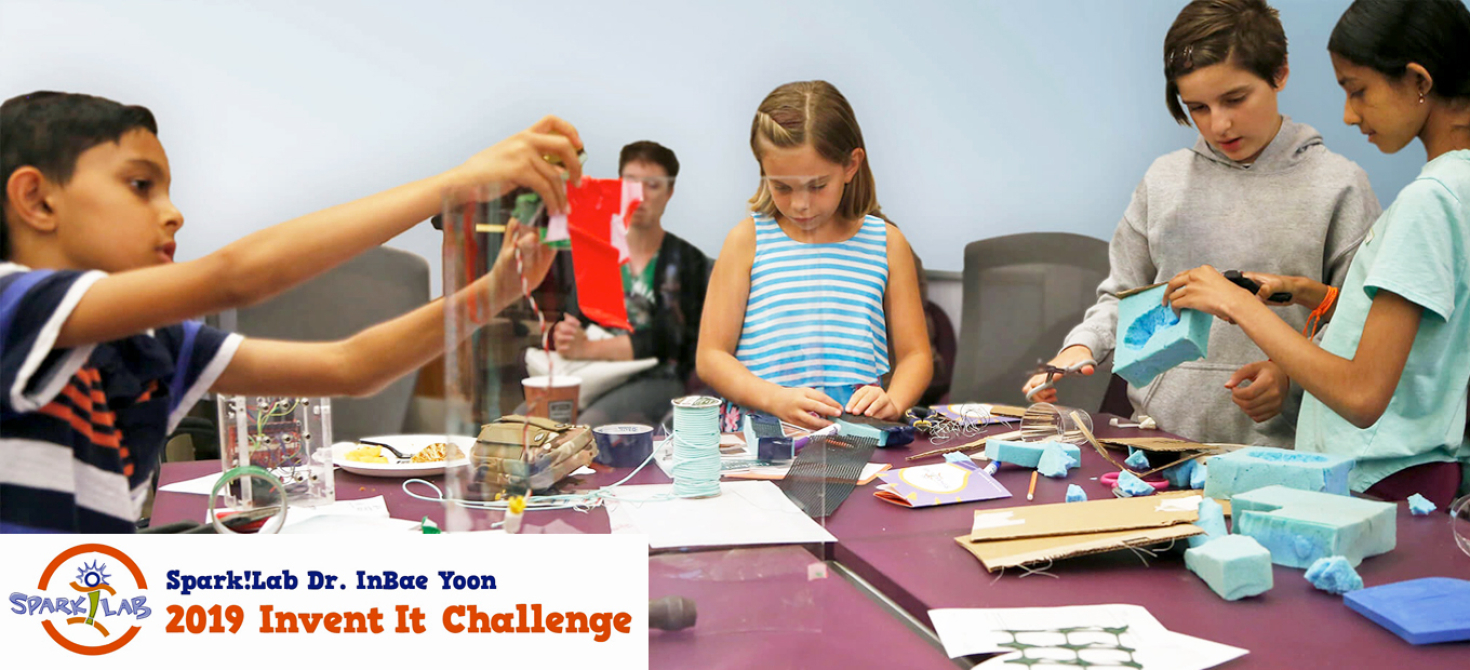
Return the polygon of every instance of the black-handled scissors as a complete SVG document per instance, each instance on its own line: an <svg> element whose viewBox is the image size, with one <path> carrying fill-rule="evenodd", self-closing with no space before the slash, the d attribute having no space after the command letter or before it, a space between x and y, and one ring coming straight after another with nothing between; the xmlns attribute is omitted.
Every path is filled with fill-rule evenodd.
<svg viewBox="0 0 1470 670"><path fill-rule="evenodd" d="M1259 283L1244 276L1237 270L1230 270L1223 273L1224 277L1240 287L1254 294L1258 293L1260 289ZM1267 301L1272 303L1285 304L1292 302L1292 294L1288 292L1279 292L1271 294Z"/></svg>

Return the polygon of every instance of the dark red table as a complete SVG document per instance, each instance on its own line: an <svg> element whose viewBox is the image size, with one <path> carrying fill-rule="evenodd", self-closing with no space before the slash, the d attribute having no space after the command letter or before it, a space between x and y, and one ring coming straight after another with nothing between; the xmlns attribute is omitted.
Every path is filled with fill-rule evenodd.
<svg viewBox="0 0 1470 670"><path fill-rule="evenodd" d="M1048 570L1055 578L1008 571L998 579L952 539L968 533L976 510L1024 505L1031 470L1002 466L996 478L1013 493L1013 498L914 510L883 502L861 488L835 513L826 526L839 540L832 556L928 626L930 609L961 607L1027 607L1121 603L1143 605L1169 630L1248 649L1251 653L1222 667L1233 669L1260 668L1470 668L1470 642L1414 647L1345 606L1340 597L1316 590L1304 578L1304 570L1274 567L1274 588L1262 596L1231 602L1221 599L1183 565L1182 546L1144 562L1128 551L1058 561ZM1365 560L1358 569L1367 587L1432 575L1470 579L1470 559L1456 547L1446 513L1414 518L1401 503L1397 526L1397 549ZM1114 469L1088 446L1083 448L1082 467L1061 481L1039 478L1035 504L1062 502L1067 484L1080 484L1092 500L1112 495L1093 478ZM938 462L937 457L909 463L903 457L931 448L925 443L908 452L879 450L878 457L899 467ZM1100 437L1168 434L1102 427L1096 431ZM1094 422L1105 427L1110 416L1097 415Z"/></svg>

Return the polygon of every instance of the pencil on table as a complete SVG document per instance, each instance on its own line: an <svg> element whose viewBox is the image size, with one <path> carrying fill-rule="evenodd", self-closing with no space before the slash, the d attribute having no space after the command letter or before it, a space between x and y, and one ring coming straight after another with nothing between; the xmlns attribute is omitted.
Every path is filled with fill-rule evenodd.
<svg viewBox="0 0 1470 670"><path fill-rule="evenodd" d="M1039 471L1034 470L1032 474L1028 491L1027 498L1028 502L1034 500L1034 494Z"/></svg>

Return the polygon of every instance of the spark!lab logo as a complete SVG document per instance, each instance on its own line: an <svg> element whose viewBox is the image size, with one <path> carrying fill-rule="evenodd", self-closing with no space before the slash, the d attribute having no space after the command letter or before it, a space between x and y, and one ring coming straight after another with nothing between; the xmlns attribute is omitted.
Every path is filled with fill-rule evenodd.
<svg viewBox="0 0 1470 670"><path fill-rule="evenodd" d="M74 653L95 656L115 651L128 643L142 629L136 624L151 614L145 595L133 595L147 588L143 574L134 561L121 551L102 544L86 544L71 548L57 556L43 571L37 586L38 594L15 592L9 595L10 612L14 615L40 618L42 627L57 644Z"/></svg>

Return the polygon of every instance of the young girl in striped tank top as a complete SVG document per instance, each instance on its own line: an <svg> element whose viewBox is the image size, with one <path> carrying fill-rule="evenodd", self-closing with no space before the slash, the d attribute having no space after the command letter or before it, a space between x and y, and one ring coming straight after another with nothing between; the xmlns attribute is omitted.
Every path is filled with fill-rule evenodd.
<svg viewBox="0 0 1470 670"><path fill-rule="evenodd" d="M918 399L932 377L932 364L913 253L904 237L881 213L859 126L847 100L830 83L813 81L785 84L766 96L752 124L751 146L761 170L761 183L751 202L753 212L729 234L713 270L703 314L696 364L701 378L729 401L807 428L821 428L844 411L894 421ZM879 380L891 371L891 381L885 390ZM890 339L895 360L889 363Z"/></svg>

